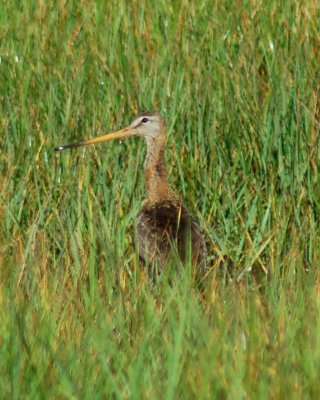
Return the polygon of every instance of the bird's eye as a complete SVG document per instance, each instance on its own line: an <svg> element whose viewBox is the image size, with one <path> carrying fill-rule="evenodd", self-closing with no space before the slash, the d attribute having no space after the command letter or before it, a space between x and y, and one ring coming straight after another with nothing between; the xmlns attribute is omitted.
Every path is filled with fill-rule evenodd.
<svg viewBox="0 0 320 400"><path fill-rule="evenodd" d="M145 117L142 119L142 123L147 123L149 121L147 117Z"/></svg>

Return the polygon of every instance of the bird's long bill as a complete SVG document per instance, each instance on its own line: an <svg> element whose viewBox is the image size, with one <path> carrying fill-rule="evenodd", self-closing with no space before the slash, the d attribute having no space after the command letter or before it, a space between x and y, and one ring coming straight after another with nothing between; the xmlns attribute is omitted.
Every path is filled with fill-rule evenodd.
<svg viewBox="0 0 320 400"><path fill-rule="evenodd" d="M79 142L74 143L61 146L55 147L54 151L60 151L71 148L75 147L84 146L92 144L96 144L101 142L108 141L116 139L118 139L134 135L134 132L129 128L131 127L128 127L121 130L103 135L98 137Z"/></svg>

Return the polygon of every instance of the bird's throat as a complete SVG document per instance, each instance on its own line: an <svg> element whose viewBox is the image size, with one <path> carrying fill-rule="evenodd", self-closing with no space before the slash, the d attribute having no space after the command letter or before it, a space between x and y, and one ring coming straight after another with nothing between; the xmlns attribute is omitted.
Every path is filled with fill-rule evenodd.
<svg viewBox="0 0 320 400"><path fill-rule="evenodd" d="M164 155L164 144L155 142L148 142L147 145L147 155L145 167L146 181L147 193L148 201L151 203L155 203L171 199L175 197L175 196L169 185L168 178L165 166Z"/></svg>

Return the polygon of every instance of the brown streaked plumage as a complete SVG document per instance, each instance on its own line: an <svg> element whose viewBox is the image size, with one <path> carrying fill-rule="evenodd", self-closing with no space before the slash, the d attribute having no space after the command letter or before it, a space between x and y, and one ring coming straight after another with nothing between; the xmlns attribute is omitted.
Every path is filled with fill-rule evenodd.
<svg viewBox="0 0 320 400"><path fill-rule="evenodd" d="M191 252L192 263L201 277L206 271L206 259L207 253L205 241L194 218L171 189L168 182L164 159L164 151L166 136L166 128L164 119L157 113L146 112L138 116L128 127L118 131L91 139L55 148L57 152L68 148L97 143L130 136L144 136L147 146L147 154L145 166L147 197L137 218L137 232L140 258L149 266L155 263L160 267L164 266L171 254L174 246L175 246L182 261L185 261Z"/></svg>

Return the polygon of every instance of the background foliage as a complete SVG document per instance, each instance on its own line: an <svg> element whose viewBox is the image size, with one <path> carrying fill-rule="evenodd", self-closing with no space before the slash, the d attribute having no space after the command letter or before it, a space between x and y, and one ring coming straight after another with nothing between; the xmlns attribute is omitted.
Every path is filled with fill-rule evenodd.
<svg viewBox="0 0 320 400"><path fill-rule="evenodd" d="M155 1L2 1L0 9L0 316L0 398L232 398L319 398L320 351L319 144L319 10L316 1ZM172 185L199 220L208 241L211 269L202 292L192 284L191 272L177 266L164 274L155 286L147 279L136 258L133 223L145 193L143 172L144 144L138 138L54 155L52 147L122 127L144 110L159 110L167 120L168 134L167 159Z"/></svg>

